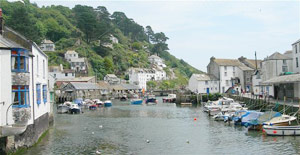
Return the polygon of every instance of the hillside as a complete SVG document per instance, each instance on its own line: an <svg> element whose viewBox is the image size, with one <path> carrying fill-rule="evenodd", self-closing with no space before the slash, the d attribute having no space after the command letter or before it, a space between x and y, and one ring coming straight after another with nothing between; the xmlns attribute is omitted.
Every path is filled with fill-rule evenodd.
<svg viewBox="0 0 300 155"><path fill-rule="evenodd" d="M80 57L87 57L89 65L89 75L96 75L100 80L108 73L113 73L122 78L126 78L125 72L130 67L149 67L148 56L155 53L165 60L167 67L165 71L169 74L172 68L178 78L172 81L178 84L186 84L188 78L193 73L200 73L200 71L191 66L183 60L179 60L168 52L168 46L167 42L168 38L163 32L154 32L150 26L144 27L138 24L132 19L128 18L123 12L114 12L110 14L105 7L101 6L94 8L87 6L77 5L72 9L62 6L39 7L35 4L30 3L29 0L25 0L25 5L19 2L10 3L6 1L2 1L2 8L4 16L5 25L10 27L17 31L39 44L42 40L46 38L55 42L56 48L56 52L46 52L49 57L49 65L54 65L63 64L67 69L69 65L63 58L65 51L69 49L76 50ZM110 38L112 34L120 42L112 44ZM112 48L103 46L103 44L111 44L112 46Z"/></svg>

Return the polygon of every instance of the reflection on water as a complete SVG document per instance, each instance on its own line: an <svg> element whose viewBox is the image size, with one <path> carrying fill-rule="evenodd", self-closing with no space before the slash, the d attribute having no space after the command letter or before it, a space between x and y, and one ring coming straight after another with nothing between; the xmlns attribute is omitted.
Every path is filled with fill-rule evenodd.
<svg viewBox="0 0 300 155"><path fill-rule="evenodd" d="M65 114L55 115L55 122L49 133L42 142L35 147L29 149L26 154L87 154L96 154L96 150L100 150L104 154L225 154L272 154L295 154L299 153L300 137L271 137L263 135L261 132L250 131L248 132L245 128L221 122L216 122L203 113L201 107L178 107L174 104L164 103L160 103L154 106L138 105L131 105L127 102L122 102L114 101L112 108L102 108L94 111L84 110L84 113L79 115L71 115ZM193 118L197 118L196 122ZM146 140L150 141L148 144Z"/></svg>

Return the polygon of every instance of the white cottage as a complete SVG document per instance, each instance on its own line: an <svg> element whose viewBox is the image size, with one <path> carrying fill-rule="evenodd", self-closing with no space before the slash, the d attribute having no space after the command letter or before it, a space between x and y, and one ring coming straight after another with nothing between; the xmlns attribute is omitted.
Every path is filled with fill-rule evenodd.
<svg viewBox="0 0 300 155"><path fill-rule="evenodd" d="M55 44L50 40L45 39L41 42L40 49L43 51L55 51Z"/></svg>
<svg viewBox="0 0 300 155"><path fill-rule="evenodd" d="M155 80L155 70L151 69L139 68L130 68L128 72L129 74L129 83L131 84L138 85L140 89L142 89L146 90L147 88L147 81L154 80Z"/></svg>
<svg viewBox="0 0 300 155"><path fill-rule="evenodd" d="M215 76L203 73L204 74L194 74L190 77L188 87L188 89L195 93L205 94L214 93L218 93L219 91L219 81Z"/></svg>
<svg viewBox="0 0 300 155"><path fill-rule="evenodd" d="M23 146L32 146L38 139L41 134L47 130L52 117L52 109L49 101L48 80L48 56L33 42L29 41L23 36L9 28L0 26L0 114L0 137L6 137L7 144L14 144L6 147L10 149L9 147L17 148ZM0 25L2 24L1 9L0 11ZM8 139L7 136L13 136Z"/></svg>

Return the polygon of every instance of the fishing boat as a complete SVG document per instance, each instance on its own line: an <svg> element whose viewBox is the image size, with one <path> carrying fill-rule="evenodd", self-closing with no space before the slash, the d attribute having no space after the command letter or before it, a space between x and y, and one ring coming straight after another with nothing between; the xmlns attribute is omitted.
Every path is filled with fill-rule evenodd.
<svg viewBox="0 0 300 155"><path fill-rule="evenodd" d="M213 117L214 120L217 121L226 121L231 120L228 118L232 117L233 113L231 112L221 112L219 113L214 116Z"/></svg>
<svg viewBox="0 0 300 155"><path fill-rule="evenodd" d="M104 103L104 106L107 107L111 107L112 106L112 102L110 100L106 100Z"/></svg>
<svg viewBox="0 0 300 155"><path fill-rule="evenodd" d="M95 104L99 107L103 105L104 103L99 99L95 99L93 100L94 104Z"/></svg>
<svg viewBox="0 0 300 155"><path fill-rule="evenodd" d="M125 94L124 93L120 99L120 101L127 101L127 95Z"/></svg>
<svg viewBox="0 0 300 155"><path fill-rule="evenodd" d="M263 133L264 131L267 135L276 136L299 136L300 134L300 126L274 126L264 125L263 128Z"/></svg>
<svg viewBox="0 0 300 155"><path fill-rule="evenodd" d="M146 104L148 105L152 105L157 104L157 98L156 100L155 95L148 95L146 99Z"/></svg>
<svg viewBox="0 0 300 155"><path fill-rule="evenodd" d="M58 105L57 109L57 113L61 114L66 113L68 113L70 108L70 105L73 103L69 102L66 102L63 104Z"/></svg>
<svg viewBox="0 0 300 155"><path fill-rule="evenodd" d="M81 111L80 106L79 108L78 104L71 104L69 111L71 114L79 114Z"/></svg>
<svg viewBox="0 0 300 155"><path fill-rule="evenodd" d="M164 98L163 97L163 102L166 103L175 103L176 101L176 94L168 94L168 96Z"/></svg>
<svg viewBox="0 0 300 155"><path fill-rule="evenodd" d="M281 115L281 113L273 111L266 111L268 112L264 112L264 114L260 116L256 119L254 119L250 120L248 124L249 124L248 130L262 130L263 123L267 121L269 121L274 118L276 117L280 117Z"/></svg>
<svg viewBox="0 0 300 155"><path fill-rule="evenodd" d="M99 105L94 104L89 106L89 110L96 110L98 106Z"/></svg>
<svg viewBox="0 0 300 155"><path fill-rule="evenodd" d="M272 119L263 123L263 125L278 126L287 126L291 125L291 122L296 120L296 117L294 116L284 115L280 115L282 116L272 118Z"/></svg>

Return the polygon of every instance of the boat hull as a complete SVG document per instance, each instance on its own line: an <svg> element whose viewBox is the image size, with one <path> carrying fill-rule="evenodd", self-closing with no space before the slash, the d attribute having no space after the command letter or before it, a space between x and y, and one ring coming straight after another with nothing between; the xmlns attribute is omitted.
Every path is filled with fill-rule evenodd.
<svg viewBox="0 0 300 155"><path fill-rule="evenodd" d="M57 113L59 114L68 113L70 108L66 106L59 106L57 109Z"/></svg>
<svg viewBox="0 0 300 155"><path fill-rule="evenodd" d="M264 127L263 125L263 130L267 135L274 136L300 136L300 126L269 126L265 125Z"/></svg>
<svg viewBox="0 0 300 155"><path fill-rule="evenodd" d="M111 107L112 105L112 103L108 102L103 104L105 105L103 106L107 107Z"/></svg>
<svg viewBox="0 0 300 155"><path fill-rule="evenodd" d="M81 110L77 108L72 108L68 111L72 114L79 114Z"/></svg>
<svg viewBox="0 0 300 155"><path fill-rule="evenodd" d="M137 105L141 105L143 102L143 100L135 100L130 102L132 103L130 104Z"/></svg>

